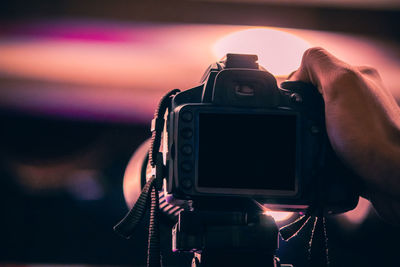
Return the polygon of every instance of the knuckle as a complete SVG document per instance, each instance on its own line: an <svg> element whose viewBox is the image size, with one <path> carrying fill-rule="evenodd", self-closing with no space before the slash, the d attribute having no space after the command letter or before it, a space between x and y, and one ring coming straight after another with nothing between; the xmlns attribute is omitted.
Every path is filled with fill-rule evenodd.
<svg viewBox="0 0 400 267"><path fill-rule="evenodd" d="M314 47L307 49L304 53L304 57L307 58L321 58L328 57L329 55L329 54L324 48L320 47Z"/></svg>
<svg viewBox="0 0 400 267"><path fill-rule="evenodd" d="M310 54L326 54L327 52L324 48L320 47L310 47L312 48L308 48L305 53Z"/></svg>
<svg viewBox="0 0 400 267"><path fill-rule="evenodd" d="M302 64L307 68L313 69L317 71L323 69L327 69L331 70L341 66L346 65L341 61L336 58L326 50L324 48L318 47L313 47L306 50L303 57Z"/></svg>

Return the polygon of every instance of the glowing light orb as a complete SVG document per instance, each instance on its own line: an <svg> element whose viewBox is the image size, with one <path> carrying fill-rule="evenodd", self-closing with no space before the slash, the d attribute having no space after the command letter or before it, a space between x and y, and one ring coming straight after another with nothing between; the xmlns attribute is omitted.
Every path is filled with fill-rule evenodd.
<svg viewBox="0 0 400 267"><path fill-rule="evenodd" d="M289 212L277 211L266 210L265 212L264 210L264 214L273 217L276 222L284 221L289 219L289 218L293 216L293 212Z"/></svg>
<svg viewBox="0 0 400 267"><path fill-rule="evenodd" d="M310 47L309 43L297 36L281 30L270 28L253 28L232 33L223 37L217 41L213 48L213 51L218 60L220 59L228 53L255 54L258 55L259 60L259 64L266 68L270 72L278 76L288 75L299 67L304 51Z"/></svg>

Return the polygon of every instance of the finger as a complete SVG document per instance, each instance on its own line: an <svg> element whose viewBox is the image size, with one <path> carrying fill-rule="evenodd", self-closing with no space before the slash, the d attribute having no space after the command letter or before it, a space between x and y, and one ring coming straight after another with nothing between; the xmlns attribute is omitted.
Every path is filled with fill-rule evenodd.
<svg viewBox="0 0 400 267"><path fill-rule="evenodd" d="M287 80L291 81L295 79L293 79L294 74L298 71L296 70L292 72L288 75Z"/></svg>
<svg viewBox="0 0 400 267"><path fill-rule="evenodd" d="M322 94L323 92L324 85L331 83L333 78L338 75L340 75L344 72L346 72L353 67L337 58L324 49L319 47L307 49L303 55L302 61L299 69L292 74L290 78L292 80L298 80L311 83L315 85Z"/></svg>

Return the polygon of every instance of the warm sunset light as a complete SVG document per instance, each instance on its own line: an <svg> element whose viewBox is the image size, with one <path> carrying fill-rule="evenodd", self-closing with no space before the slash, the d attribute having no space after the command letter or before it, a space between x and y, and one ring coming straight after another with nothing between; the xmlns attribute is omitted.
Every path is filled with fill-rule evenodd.
<svg viewBox="0 0 400 267"><path fill-rule="evenodd" d="M265 67L270 72L275 75L287 75L298 68L300 64L302 56L305 50L310 47L309 43L297 36L288 32L271 28L254 28L235 32L225 36L218 40L214 46L213 51L217 58L220 59L227 53L257 54L259 58L259 64Z"/></svg>
<svg viewBox="0 0 400 267"><path fill-rule="evenodd" d="M17 25L2 25L0 40L0 105L4 108L57 116L86 119L132 122L151 120L156 105L161 96L170 88L188 89L198 85L199 79L209 65L220 59L227 53L256 53L259 57L259 63L276 75L286 75L299 67L302 55L306 49L312 46L321 46L352 65L364 65L373 66L378 69L389 90L399 99L400 93L398 78L400 65L389 48L376 40L336 33L306 30L225 25L169 24L112 23L103 21L65 20L47 21L24 22Z"/></svg>
<svg viewBox="0 0 400 267"><path fill-rule="evenodd" d="M289 219L289 218L293 216L294 213L293 212L289 212L277 211L266 210L265 212L264 210L264 214L273 217L276 222L284 221Z"/></svg>

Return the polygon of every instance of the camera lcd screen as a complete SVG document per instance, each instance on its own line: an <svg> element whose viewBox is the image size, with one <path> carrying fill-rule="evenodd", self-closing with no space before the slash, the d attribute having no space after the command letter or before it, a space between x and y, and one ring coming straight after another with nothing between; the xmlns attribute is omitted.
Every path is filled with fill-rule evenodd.
<svg viewBox="0 0 400 267"><path fill-rule="evenodd" d="M296 115L286 114L236 114L214 113L199 113L199 129L198 186L204 188L226 188L260 190L276 190L291 191L295 190L296 158Z"/></svg>

